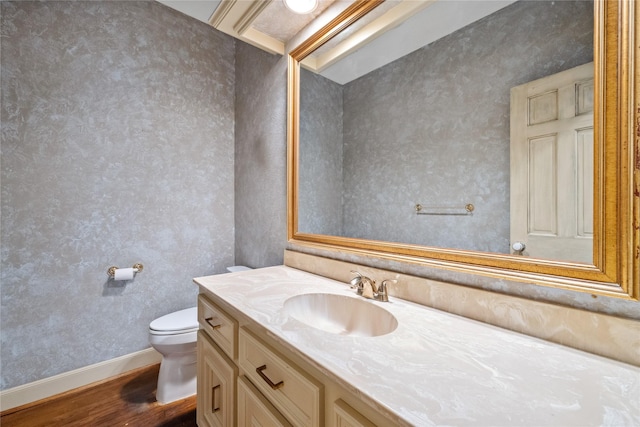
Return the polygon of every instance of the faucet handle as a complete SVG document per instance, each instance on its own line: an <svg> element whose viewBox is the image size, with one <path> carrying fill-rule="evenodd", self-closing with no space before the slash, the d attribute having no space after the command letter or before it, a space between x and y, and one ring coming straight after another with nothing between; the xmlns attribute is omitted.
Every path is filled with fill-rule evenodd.
<svg viewBox="0 0 640 427"><path fill-rule="evenodd" d="M351 279L350 284L350 288L353 289L357 289L357 293L358 295L362 295L363 289L362 276L359 272L355 271L352 270L351 273L356 275L355 277Z"/></svg>
<svg viewBox="0 0 640 427"><path fill-rule="evenodd" d="M393 279L388 279L382 281L378 289L377 295L377 299L380 301L384 302L388 302L388 292L387 283L397 283L397 280Z"/></svg>

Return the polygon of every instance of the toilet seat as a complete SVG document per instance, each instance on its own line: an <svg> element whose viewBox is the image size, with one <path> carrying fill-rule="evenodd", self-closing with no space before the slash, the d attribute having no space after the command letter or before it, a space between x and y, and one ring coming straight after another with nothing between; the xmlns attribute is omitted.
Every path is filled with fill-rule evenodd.
<svg viewBox="0 0 640 427"><path fill-rule="evenodd" d="M193 307L165 315L156 319L150 323L149 332L152 335L169 335L186 334L195 332L199 329L197 315L197 307Z"/></svg>

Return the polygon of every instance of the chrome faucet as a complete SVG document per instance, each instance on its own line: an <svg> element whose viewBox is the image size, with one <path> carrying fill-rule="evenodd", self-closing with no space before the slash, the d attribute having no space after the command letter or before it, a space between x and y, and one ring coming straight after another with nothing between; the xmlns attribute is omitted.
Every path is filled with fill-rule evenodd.
<svg viewBox="0 0 640 427"><path fill-rule="evenodd" d="M388 300L388 294L387 283L390 282L396 283L396 280L385 280L378 286L375 280L365 276L362 276L358 271L351 271L351 273L356 275L350 282L350 286L353 290L355 288L357 294L369 299L374 299L378 301L387 302Z"/></svg>
<svg viewBox="0 0 640 427"><path fill-rule="evenodd" d="M377 299L378 286L376 284L375 280L371 279L367 277L361 277L362 291L362 296L369 299Z"/></svg>

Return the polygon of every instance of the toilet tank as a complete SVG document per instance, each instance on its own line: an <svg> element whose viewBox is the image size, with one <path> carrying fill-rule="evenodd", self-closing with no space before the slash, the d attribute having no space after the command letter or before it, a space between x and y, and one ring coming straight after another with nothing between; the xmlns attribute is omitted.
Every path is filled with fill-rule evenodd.
<svg viewBox="0 0 640 427"><path fill-rule="evenodd" d="M239 265L237 266L233 266L227 267L227 271L230 272L235 272L251 270L251 268L245 266Z"/></svg>

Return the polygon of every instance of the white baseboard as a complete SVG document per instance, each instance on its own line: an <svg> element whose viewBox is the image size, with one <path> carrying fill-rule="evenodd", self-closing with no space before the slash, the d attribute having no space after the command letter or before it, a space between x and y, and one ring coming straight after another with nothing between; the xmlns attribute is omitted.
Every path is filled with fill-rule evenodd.
<svg viewBox="0 0 640 427"><path fill-rule="evenodd" d="M0 412L42 399L121 374L128 371L160 362L162 357L155 349L149 348L144 350L122 356L64 373L9 389L0 391Z"/></svg>

